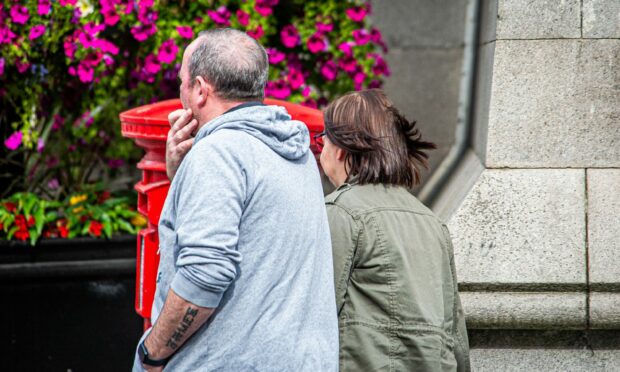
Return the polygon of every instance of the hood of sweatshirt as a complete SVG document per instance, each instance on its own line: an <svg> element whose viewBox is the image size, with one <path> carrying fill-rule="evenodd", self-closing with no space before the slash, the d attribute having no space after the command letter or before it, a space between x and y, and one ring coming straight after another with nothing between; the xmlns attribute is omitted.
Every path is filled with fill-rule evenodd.
<svg viewBox="0 0 620 372"><path fill-rule="evenodd" d="M309 132L306 125L302 121L293 120L284 107L264 105L253 105L227 112L204 125L198 132L195 138L194 145L203 138L219 130L226 129L243 131L260 140L275 152L286 159L295 160L302 158L309 150Z"/></svg>

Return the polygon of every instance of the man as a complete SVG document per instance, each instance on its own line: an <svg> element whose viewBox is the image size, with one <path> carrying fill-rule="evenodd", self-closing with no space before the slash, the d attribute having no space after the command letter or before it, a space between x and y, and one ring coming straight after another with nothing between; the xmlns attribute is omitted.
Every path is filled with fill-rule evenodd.
<svg viewBox="0 0 620 372"><path fill-rule="evenodd" d="M167 145L167 166L172 182L159 222L160 258L157 288L152 311L153 326L140 342L133 370L212 371L325 371L338 370L338 337L330 238L317 164L309 148L308 130L303 123L291 120L283 107L262 105L269 62L264 49L245 33L230 28L205 32L185 49L180 74L180 95L185 111L172 113L169 119L173 122Z"/></svg>

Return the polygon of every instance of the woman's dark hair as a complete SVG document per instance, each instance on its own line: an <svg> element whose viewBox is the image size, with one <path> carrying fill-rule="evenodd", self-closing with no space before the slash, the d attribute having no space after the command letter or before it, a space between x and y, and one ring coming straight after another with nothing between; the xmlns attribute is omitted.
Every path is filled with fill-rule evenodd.
<svg viewBox="0 0 620 372"><path fill-rule="evenodd" d="M424 151L435 149L436 144L421 140L421 134L415 126L416 122L407 120L394 106L381 89L371 89L346 94L330 104L324 111L325 132L328 139L346 152L345 165L348 178L356 177L359 184L377 184L382 183L412 187L420 182L420 166L428 169L428 154Z"/></svg>

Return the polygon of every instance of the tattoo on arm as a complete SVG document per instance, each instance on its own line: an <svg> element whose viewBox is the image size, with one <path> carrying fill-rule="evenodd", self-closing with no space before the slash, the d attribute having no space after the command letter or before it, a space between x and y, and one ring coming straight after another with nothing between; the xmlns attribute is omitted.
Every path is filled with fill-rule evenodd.
<svg viewBox="0 0 620 372"><path fill-rule="evenodd" d="M186 312L181 321L181 322L174 332L169 340L167 341L166 346L174 350L178 349L179 344L181 344L186 332L194 321L194 319L198 313L198 309L190 307L187 308Z"/></svg>

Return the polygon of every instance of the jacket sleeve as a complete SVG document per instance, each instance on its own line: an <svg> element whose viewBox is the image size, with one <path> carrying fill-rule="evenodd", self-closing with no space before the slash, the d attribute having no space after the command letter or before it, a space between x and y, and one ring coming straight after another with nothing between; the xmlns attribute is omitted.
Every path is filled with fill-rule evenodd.
<svg viewBox="0 0 620 372"><path fill-rule="evenodd" d="M180 183L175 194L176 216L175 230L179 252L176 262L177 271L170 286L180 297L198 306L213 308L218 306L223 295L237 274L237 266L243 258L237 249L240 222L244 207L246 191L246 182L244 169L229 141L220 140L216 141L206 138L194 147L183 162L174 181Z"/></svg>
<svg viewBox="0 0 620 372"><path fill-rule="evenodd" d="M326 207L331 234L335 284L337 312L339 316L343 307L350 276L353 268L353 264L359 236L359 229L357 222L342 208L334 204L327 203Z"/></svg>
<svg viewBox="0 0 620 372"><path fill-rule="evenodd" d="M470 361L469 345L467 332L464 312L462 307L458 290L458 282L456 274L456 269L454 259L453 247L449 231L444 224L442 227L447 246L454 285L454 324L453 331L455 342L454 351L457 364L457 372L468 372L471 370Z"/></svg>

